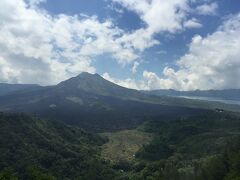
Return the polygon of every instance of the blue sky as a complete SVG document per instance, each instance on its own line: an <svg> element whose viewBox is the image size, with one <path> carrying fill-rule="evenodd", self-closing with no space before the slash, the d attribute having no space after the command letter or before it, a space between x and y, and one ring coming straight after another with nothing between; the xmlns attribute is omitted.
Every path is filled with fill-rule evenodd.
<svg viewBox="0 0 240 180"><path fill-rule="evenodd" d="M6 0L2 0L0 6L7 11L0 12L0 31L6 38L0 38L0 81L11 83L36 83L44 85L54 84L85 71L92 73L98 73L109 80L126 87L138 89L175 89L182 90L205 89L217 89L240 88L240 83L235 83L234 78L240 74L240 41L238 36L240 31L240 0L175 0L171 1L165 0L88 0L20 0L10 3ZM11 15L7 10L13 13Z"/></svg>
<svg viewBox="0 0 240 180"><path fill-rule="evenodd" d="M238 13L240 9L240 1L219 0L218 3L218 7L216 10L216 14L212 15L195 15L204 27L198 28L188 29L182 32L175 33L171 34L167 33L160 34L156 34L156 38L162 43L145 50L141 55L142 62L139 66L140 71L135 74L131 74L131 65L127 65L123 67L119 67L115 60L107 55L106 56L102 55L96 58L93 64L96 68L96 72L100 74L107 72L114 77L122 79L130 77L133 78L141 78L141 75L144 70L152 71L161 76L164 68L167 64L174 66L176 60L187 52L189 43L190 43L193 36L197 34L204 36L215 31L222 22L222 18L230 14ZM106 19L113 19L113 22L120 28L129 31L133 31L145 26L144 22L139 17L135 12L131 11L117 3L113 3L109 0L91 0L87 1L81 0L71 0L71 2L68 0L49 0L44 3L40 6L45 9L50 13L54 15L63 14L73 15L82 13L90 16L94 15L103 21Z"/></svg>

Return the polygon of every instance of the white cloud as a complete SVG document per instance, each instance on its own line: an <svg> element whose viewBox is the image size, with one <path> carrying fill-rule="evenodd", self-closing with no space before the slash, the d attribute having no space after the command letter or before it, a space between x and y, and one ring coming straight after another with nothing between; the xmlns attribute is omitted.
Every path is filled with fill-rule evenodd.
<svg viewBox="0 0 240 180"><path fill-rule="evenodd" d="M143 79L141 80L137 80L129 78L123 79L119 79L111 77L107 72L101 76L107 80L126 88L141 90L149 90L154 89L167 88L172 87L173 84L174 83L169 80L164 80L158 77L156 73L147 71L144 71L143 74Z"/></svg>
<svg viewBox="0 0 240 180"><path fill-rule="evenodd" d="M46 0L2 0L0 3L1 10L0 15L0 57L5 63L0 68L2 74L0 81L32 83L49 84L53 84L77 74L82 71L95 72L96 70L92 65L92 59L99 55L106 54L110 54L119 64L123 65L133 63L133 74L137 68L137 61L144 50L160 43L154 37L155 33L163 31L173 32L182 29L182 23L185 18L185 12L187 7L186 0L176 0L172 1L162 0L161 3L157 0L150 1L144 0L139 3L135 0L127 1L122 0L125 5L131 8L139 14L147 26L131 32L127 32L115 26L111 20L99 21L97 17L93 16L79 15L72 16L61 14L54 17L44 10L39 8L38 5Z"/></svg>
<svg viewBox="0 0 240 180"><path fill-rule="evenodd" d="M136 12L145 23L146 23L148 31L153 34L159 32L163 31L174 32L178 30L182 29L182 23L185 19L186 15L186 10L188 9L187 0L170 0L172 1L166 0L140 0L142 1L134 0L111 0L114 2L120 3L120 4L129 9Z"/></svg>
<svg viewBox="0 0 240 180"><path fill-rule="evenodd" d="M13 82L16 81L15 77L17 76L19 72L15 71L13 71L10 67L9 69L9 64L2 58L0 56L0 75L2 82L8 82L9 79L12 79Z"/></svg>
<svg viewBox="0 0 240 180"><path fill-rule="evenodd" d="M177 33L182 31L186 28L199 28L203 26L198 20L193 17L188 16L193 13L192 9L191 9L190 5L197 3L191 0L140 0L142 1L136 0L111 0L112 2L117 3L130 10L136 13L141 19L144 22L145 26L131 33L126 33L123 37L119 39L120 42L125 44L126 47L131 47L140 50L140 52L144 51L144 50L160 43L159 41L154 38L155 35L161 33ZM202 13L209 13L207 14L213 13L213 10L216 10L217 3L213 3L211 4L205 4L198 7L198 11Z"/></svg>
<svg viewBox="0 0 240 180"><path fill-rule="evenodd" d="M122 80L111 77L107 72L103 74L102 77L109 81L110 81L123 87L124 87L132 89L145 89L148 87L145 87L145 83L142 81L137 81L133 79L129 78Z"/></svg>
<svg viewBox="0 0 240 180"><path fill-rule="evenodd" d="M240 88L240 83L237 79L240 75L240 14L230 17L213 33L205 37L198 35L194 36L189 46L189 51L177 61L178 66L179 66L177 71L170 67L165 67L162 74L162 78L155 73L148 71L143 71L143 80L139 81L135 81L131 79L120 80L112 78L109 76L104 76L111 81L123 86L138 89L171 89L184 90L207 89L219 89Z"/></svg>
<svg viewBox="0 0 240 180"><path fill-rule="evenodd" d="M122 37L118 39L120 43L124 45L124 47L136 49L142 52L146 49L155 46L161 43L153 37L157 34L165 32L175 33L184 29L184 23L187 18L187 13L189 8L188 5L188 0L141 0L142 1L136 0L112 0L112 2L117 3L128 9L137 13L142 20L145 24L145 26L130 33L126 33ZM197 28L195 27L201 25L196 22L192 22L192 27ZM189 21L188 23L188 28L190 28Z"/></svg>
<svg viewBox="0 0 240 180"><path fill-rule="evenodd" d="M184 23L184 27L189 28L201 28L202 26L202 25L197 19L193 18L185 22Z"/></svg>
<svg viewBox="0 0 240 180"><path fill-rule="evenodd" d="M125 64L134 62L138 57L137 49L132 46L128 46L121 40L126 33L117 27L109 20L99 21L97 17L91 16L92 17L79 15L69 16L64 14L53 16L38 7L37 4L44 0L31 0L27 2L22 0L1 0L0 5L1 9L0 14L0 57L1 61L0 72L0 81L28 83L53 84L77 74L83 71L94 72L96 71L91 62L94 57L103 54L109 54L116 59L119 64ZM128 44L133 44L129 39Z"/></svg>
<svg viewBox="0 0 240 180"><path fill-rule="evenodd" d="M139 50L141 52L145 50L147 48L149 48L160 43L159 41L154 39L152 33L146 29L141 28L135 31L130 33L126 33L120 38L118 40L119 43L124 45L124 47L129 48L133 48Z"/></svg>
<svg viewBox="0 0 240 180"><path fill-rule="evenodd" d="M138 60L141 54L144 50L160 43L154 36L158 33L162 33L166 32L175 33L183 30L186 28L198 28L202 26L199 21L193 17L188 16L190 12L189 0L112 0L137 13L145 24L145 26L132 32L127 32L115 26L111 20L100 21L97 17L93 16L79 15L71 16L62 14L62 15L53 16L36 6L45 0L1 0L0 5L1 9L0 14L0 82L53 84L84 71L93 73L97 70L92 66L92 59L98 55L109 54L121 65L132 64L132 72L135 73L139 64ZM178 60L179 69L175 70L167 66L163 72L164 79L153 72L143 71L143 80L137 81L129 78L122 80L112 78L106 72L103 76L114 82L126 87L138 89L147 89L172 88L185 90L192 89L229 88L240 88L240 84L235 81L235 77L240 77L240 63L239 59L240 55L240 14L230 18L214 33L205 37L195 36L189 46L189 52ZM218 7L217 3L206 3L197 7L197 13L204 15L215 15Z"/></svg>
<svg viewBox="0 0 240 180"><path fill-rule="evenodd" d="M203 15L215 15L217 12L218 8L218 4L215 2L213 2L208 4L206 3L201 5L196 8L197 13Z"/></svg>
<svg viewBox="0 0 240 180"><path fill-rule="evenodd" d="M137 69L140 64L139 62L135 61L131 70L132 70L132 73L136 73L137 71Z"/></svg>
<svg viewBox="0 0 240 180"><path fill-rule="evenodd" d="M144 30L148 32L147 34L151 34L147 37L151 37L154 33L165 32L175 33L184 29L184 27L191 28L198 28L202 26L196 19L192 18L188 15L192 15L197 12L198 14L205 15L215 15L217 11L218 7L217 2L210 2L203 0L204 1L188 0L140 0L142 1L136 0L110 0L113 2L121 4L124 7L138 14L142 21L145 23L146 27L142 31ZM196 8L192 9L196 4L200 4Z"/></svg>
<svg viewBox="0 0 240 180"><path fill-rule="evenodd" d="M156 73L147 71L144 71L143 74L144 81L146 85L144 86L148 87L145 89L151 89L149 90L156 89L168 89L176 87L176 82L172 79L161 79ZM169 74L169 75L173 73L173 71L169 69L164 68L166 69L164 69L164 74Z"/></svg>
<svg viewBox="0 0 240 180"><path fill-rule="evenodd" d="M189 52L180 58L177 62L180 70L175 70L171 68L167 67L164 69L163 74L166 78L159 78L156 74L149 72L145 72L144 78L149 82L148 87L155 89L156 88L169 88L185 90L202 89L215 89L236 88L240 88L240 82L236 81L236 77L240 77L240 14L231 17L223 23L223 25L219 27L217 31L210 35L204 38L198 35L193 38L191 43L189 46Z"/></svg>

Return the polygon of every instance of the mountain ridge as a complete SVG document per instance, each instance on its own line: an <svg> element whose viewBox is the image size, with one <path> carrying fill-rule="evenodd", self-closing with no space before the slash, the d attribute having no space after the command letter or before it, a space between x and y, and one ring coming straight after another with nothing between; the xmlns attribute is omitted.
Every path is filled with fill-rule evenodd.
<svg viewBox="0 0 240 180"><path fill-rule="evenodd" d="M65 81L59 83L57 86L58 87L63 88L61 87L68 88L75 88L88 92L101 95L108 96L117 96L121 97L125 95L126 91L130 91L133 93L140 93L136 90L132 89L128 89L126 88L113 83L105 79L101 76L98 74L92 74L85 72L84 72L75 77L73 77ZM120 91L124 91L123 93Z"/></svg>
<svg viewBox="0 0 240 180"><path fill-rule="evenodd" d="M97 131L112 131L129 128L133 128L137 126L148 119L154 118L158 116L171 116L177 114L181 116L186 116L203 112L217 108L239 111L239 106L227 105L219 103L216 104L202 101L187 100L187 99L163 96L157 96L145 94L139 91L122 87L104 79L100 75L95 74L84 73L53 86L48 86L30 90L20 91L0 97L0 111L9 112L21 112L35 114L38 116L51 119L63 121L68 124L74 124L86 129Z"/></svg>
<svg viewBox="0 0 240 180"><path fill-rule="evenodd" d="M6 95L12 93L19 91L32 89L33 88L39 88L40 86L36 84L12 84L4 83L0 83L0 96Z"/></svg>
<svg viewBox="0 0 240 180"><path fill-rule="evenodd" d="M55 86L42 87L42 88L29 91L15 93L0 97L0 111L33 113L41 117L64 121L64 123L78 125L84 128L96 131L108 130L109 131L136 127L148 118L164 114L170 116L177 113L184 115L195 113L197 113L204 110L181 107L177 105L168 105L168 103L174 99L147 95L135 90L124 88L106 80L98 75L93 75L86 73L84 73L62 82Z"/></svg>

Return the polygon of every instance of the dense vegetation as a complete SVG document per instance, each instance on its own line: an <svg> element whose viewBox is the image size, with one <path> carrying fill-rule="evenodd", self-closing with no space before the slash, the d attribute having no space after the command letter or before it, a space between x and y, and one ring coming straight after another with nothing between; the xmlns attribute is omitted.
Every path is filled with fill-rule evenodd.
<svg viewBox="0 0 240 180"><path fill-rule="evenodd" d="M88 133L80 129L67 126L66 125L50 121L43 120L25 115L21 114L6 114L0 113L0 178L1 179L10 179L10 177L17 177L20 179L72 179L76 178L81 179L112 179L114 175L114 171L109 168L108 164L101 159L100 154L100 145L106 141L99 136Z"/></svg>
<svg viewBox="0 0 240 180"><path fill-rule="evenodd" d="M152 139L152 134L141 131L137 129L132 129L134 130L125 130L116 132L106 133L102 133L101 135L108 138L108 142L103 145L102 148L102 154L103 158L104 158L111 161L112 162L126 161L130 161L134 159L135 157L135 153L143 146L141 145L148 144Z"/></svg>
<svg viewBox="0 0 240 180"><path fill-rule="evenodd" d="M117 141L119 138L122 144L124 139L132 142L125 142L121 146L129 146L131 155L137 150L135 157L119 159L114 156L109 156L109 158L113 157L113 161L105 160L101 156L101 150L106 144L107 140L96 134L88 133L78 128L48 120L44 120L34 117L22 114L12 114L0 113L0 179L8 180L9 179L37 179L41 180L62 179L74 179L93 180L97 179L126 180L219 180L238 180L240 176L240 120L239 116L228 112L209 112L201 115L191 116L176 116L166 117L160 116L148 121L137 130L110 133L114 138L109 137L110 142L108 146L114 145L114 147L108 147L107 150L114 151L109 153L119 153L121 148ZM141 144L140 139L145 139L144 135L154 137L147 140L148 143L140 147ZM134 141L138 142L138 147L135 149ZM144 131L135 135L131 132ZM105 151L104 156L106 159L108 151ZM131 134L130 138L122 135ZM118 152L114 152L117 148Z"/></svg>
<svg viewBox="0 0 240 180"><path fill-rule="evenodd" d="M126 179L148 179L193 180L232 180L240 178L240 117L229 113L212 112L204 115L191 117L167 119L159 117L160 119L145 123L144 131L155 134L153 141L149 144L142 147L140 151L136 154L136 160L128 163L124 170L128 172L121 178Z"/></svg>

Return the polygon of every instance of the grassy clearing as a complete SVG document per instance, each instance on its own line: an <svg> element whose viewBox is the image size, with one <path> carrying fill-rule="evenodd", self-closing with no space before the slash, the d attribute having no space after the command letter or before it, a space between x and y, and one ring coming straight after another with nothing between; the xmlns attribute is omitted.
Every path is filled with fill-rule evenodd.
<svg viewBox="0 0 240 180"><path fill-rule="evenodd" d="M104 133L101 135L106 136L110 139L107 143L102 146L102 156L106 159L114 162L125 161L129 161L133 160L136 152L141 148L143 144L148 144L152 139L152 134L143 132L139 130L126 130L117 132L109 133Z"/></svg>

